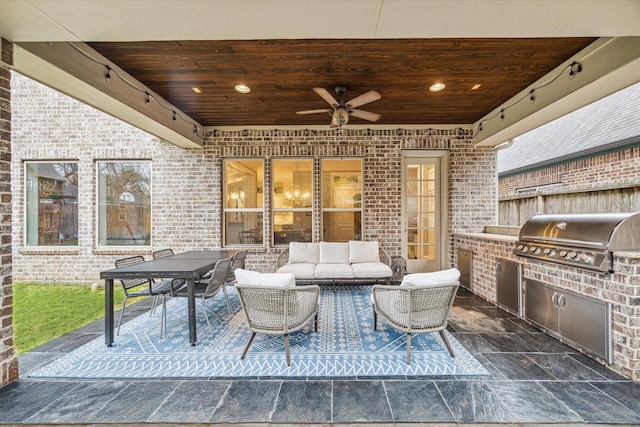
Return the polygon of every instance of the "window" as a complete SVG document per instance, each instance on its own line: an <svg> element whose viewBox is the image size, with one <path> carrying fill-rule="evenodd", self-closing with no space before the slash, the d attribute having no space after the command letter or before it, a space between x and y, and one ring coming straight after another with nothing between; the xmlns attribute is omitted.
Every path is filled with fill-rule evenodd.
<svg viewBox="0 0 640 427"><path fill-rule="evenodd" d="M97 246L151 246L151 161L123 161L111 162L103 161L97 163Z"/></svg>
<svg viewBox="0 0 640 427"><path fill-rule="evenodd" d="M262 160L242 159L224 160L224 231L225 245L250 245L263 246L263 196L264 164Z"/></svg>
<svg viewBox="0 0 640 427"><path fill-rule="evenodd" d="M273 239L274 245L288 244L290 242L312 242L312 202L314 193L312 184L313 180L313 160L293 160L275 159L273 163L273 178L272 189L273 211Z"/></svg>
<svg viewBox="0 0 640 427"><path fill-rule="evenodd" d="M78 241L78 172L78 164L74 162L26 162L25 167L25 242L27 246L78 246Z"/></svg>
<svg viewBox="0 0 640 427"><path fill-rule="evenodd" d="M362 159L323 159L321 164L322 170L322 221L323 227L322 240L341 242L362 239Z"/></svg>

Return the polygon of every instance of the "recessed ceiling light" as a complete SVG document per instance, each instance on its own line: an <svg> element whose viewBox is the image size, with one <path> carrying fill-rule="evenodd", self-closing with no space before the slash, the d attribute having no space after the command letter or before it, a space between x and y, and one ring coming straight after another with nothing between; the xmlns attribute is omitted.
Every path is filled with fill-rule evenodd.
<svg viewBox="0 0 640 427"><path fill-rule="evenodd" d="M481 84L474 84L471 89L472 90L476 90L480 88L481 86Z"/></svg>
<svg viewBox="0 0 640 427"><path fill-rule="evenodd" d="M248 93L250 92L250 88L247 86L243 84L239 84L235 86L235 90L240 93Z"/></svg>
<svg viewBox="0 0 640 427"><path fill-rule="evenodd" d="M192 89L196 94L200 94L203 92L197 87L192 87Z"/></svg>
<svg viewBox="0 0 640 427"><path fill-rule="evenodd" d="M437 92L442 90L446 87L444 83L435 83L429 87L429 90L433 92Z"/></svg>

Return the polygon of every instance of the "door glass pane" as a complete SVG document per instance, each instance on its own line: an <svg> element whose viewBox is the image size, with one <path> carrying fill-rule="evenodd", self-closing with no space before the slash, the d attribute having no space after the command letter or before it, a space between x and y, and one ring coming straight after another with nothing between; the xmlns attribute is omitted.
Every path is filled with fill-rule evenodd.
<svg viewBox="0 0 640 427"><path fill-rule="evenodd" d="M441 260L441 238L439 229L441 220L439 210L441 205L439 192L440 187L439 176L440 159L438 157L430 158L406 157L403 161L404 172L403 177L403 210L405 228L403 245L403 253L407 260L407 268L409 272L433 271L440 268Z"/></svg>

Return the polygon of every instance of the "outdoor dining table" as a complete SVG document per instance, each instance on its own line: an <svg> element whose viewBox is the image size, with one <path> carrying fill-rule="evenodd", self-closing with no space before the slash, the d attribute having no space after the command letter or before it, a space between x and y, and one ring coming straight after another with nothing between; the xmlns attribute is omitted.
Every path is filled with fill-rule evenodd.
<svg viewBox="0 0 640 427"><path fill-rule="evenodd" d="M194 283L214 267L217 261L233 256L236 251L230 250L209 250L205 251L189 251L136 264L100 272L100 278L105 280L105 342L108 347L112 346L114 340L113 279L130 279L139 278L162 279L184 279L187 285L189 335L190 345L195 346L197 339L196 325L195 288Z"/></svg>

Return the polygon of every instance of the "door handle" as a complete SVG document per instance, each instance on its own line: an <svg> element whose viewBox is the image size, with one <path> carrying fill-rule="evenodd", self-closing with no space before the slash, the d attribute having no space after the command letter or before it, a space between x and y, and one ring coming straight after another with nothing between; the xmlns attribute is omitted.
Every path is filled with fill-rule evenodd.
<svg viewBox="0 0 640 427"><path fill-rule="evenodd" d="M558 302L559 296L557 292L554 292L554 293L551 298L551 303L552 301L553 306L557 308L558 306Z"/></svg>
<svg viewBox="0 0 640 427"><path fill-rule="evenodd" d="M564 295L560 295L558 299L558 306L561 308L559 309L564 309L566 305L566 301Z"/></svg>

